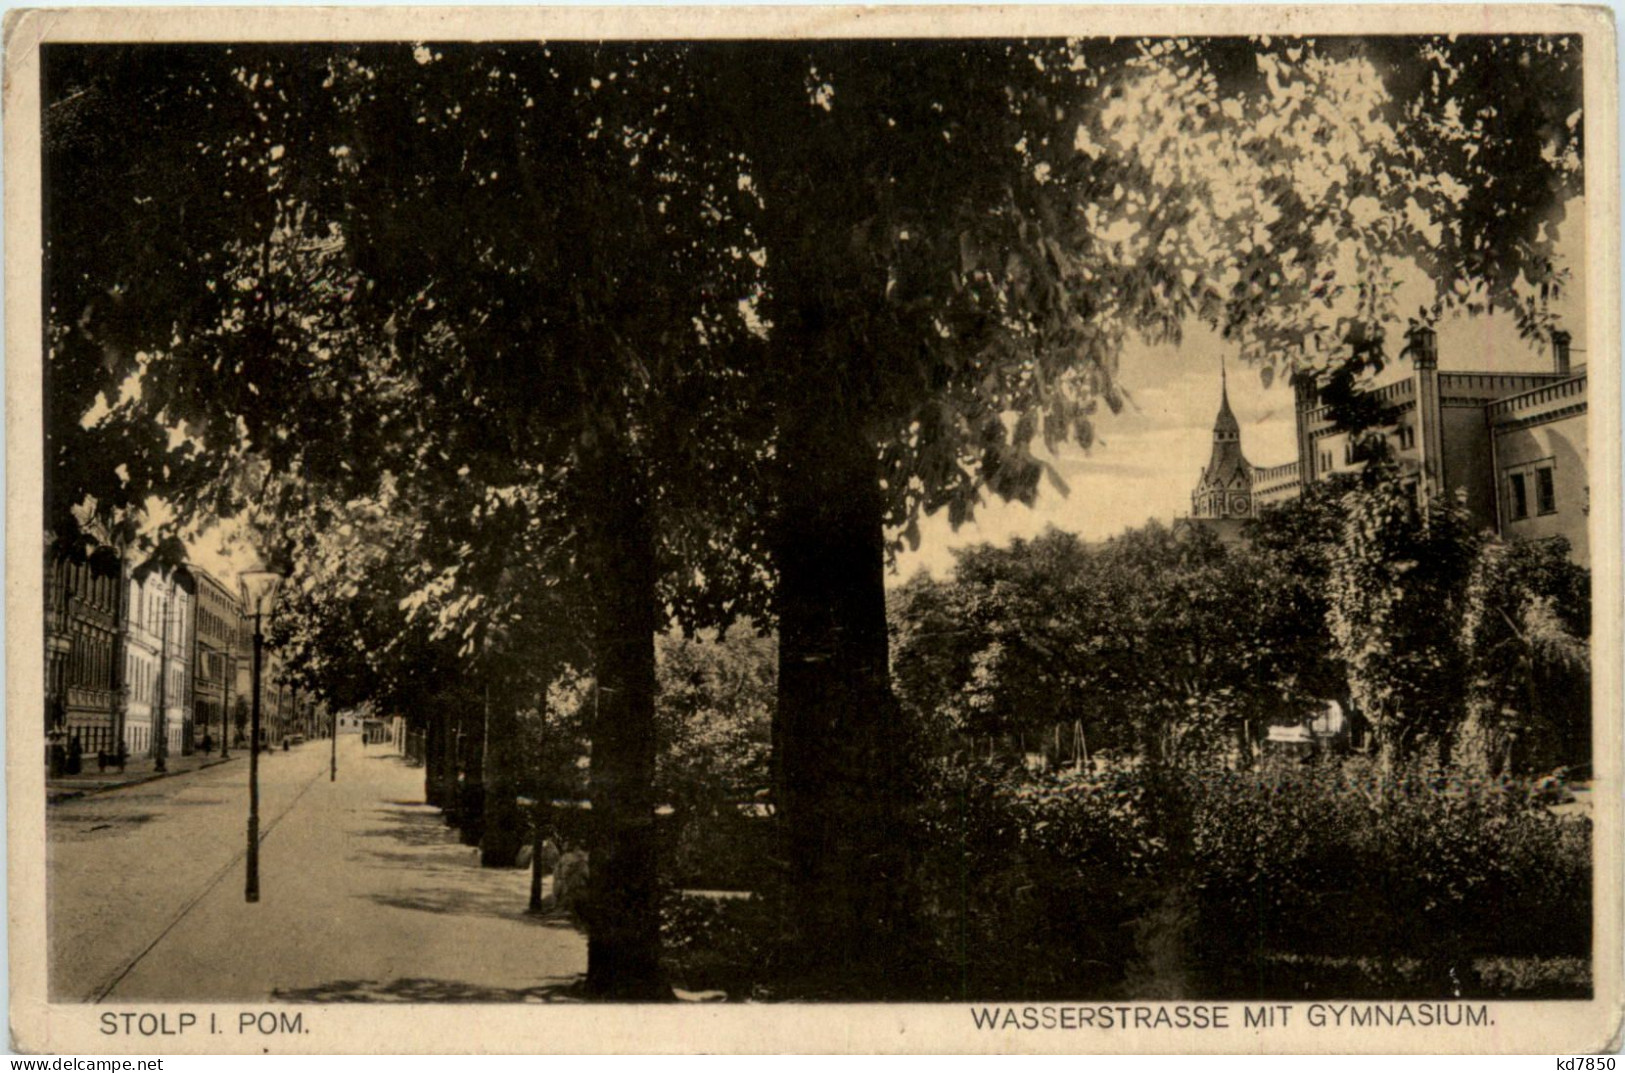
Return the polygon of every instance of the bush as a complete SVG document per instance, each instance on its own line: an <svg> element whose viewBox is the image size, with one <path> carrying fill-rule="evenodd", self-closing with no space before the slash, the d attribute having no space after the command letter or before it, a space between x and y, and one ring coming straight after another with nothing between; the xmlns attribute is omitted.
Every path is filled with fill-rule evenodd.
<svg viewBox="0 0 1625 1073"><path fill-rule="evenodd" d="M1413 985L1420 994L1467 985L1475 958L1488 955L1583 956L1590 950L1590 821L1559 817L1533 804L1526 785L1410 771L1393 780L1378 779L1368 763L1358 759L1339 764L1273 766L1259 772L1215 775L1191 781L1192 871L1197 900L1196 957L1210 985L1225 993L1255 993L1263 983L1260 966L1280 955L1423 963L1423 978Z"/></svg>
<svg viewBox="0 0 1625 1073"><path fill-rule="evenodd" d="M675 888L738 891L765 891L777 876L772 864L775 826L770 818L749 815L736 806L727 803L717 809L677 814L667 826L669 842L662 847L663 880Z"/></svg>
<svg viewBox="0 0 1625 1073"><path fill-rule="evenodd" d="M769 905L760 897L726 898L690 895L669 890L661 900L662 951L666 970L674 986L693 991L723 990L730 999L773 998L768 989L777 959L777 932Z"/></svg>
<svg viewBox="0 0 1625 1073"><path fill-rule="evenodd" d="M919 894L940 998L1077 997L1115 993L1135 953L1134 922L1157 901L1156 871L1164 844L1152 825L1145 780L1129 769L1098 775L1033 776L1020 769L991 763L942 761L931 770L924 807L916 827Z"/></svg>
<svg viewBox="0 0 1625 1073"><path fill-rule="evenodd" d="M1547 811L1529 783L1479 780L1415 770L1384 780L1364 757L1335 762L1274 764L1252 772L1175 771L1166 767L1123 765L1095 774L1038 774L994 761L939 760L926 769L908 846L921 949L916 965L900 966L895 997L942 1000L1175 998L1574 997L1589 994L1591 823ZM784 901L769 865L771 821L738 816L672 825L671 878L693 888L755 890L749 899L667 894L662 919L672 979L691 990L721 989L734 998L839 998L838 984L792 979L778 942Z"/></svg>

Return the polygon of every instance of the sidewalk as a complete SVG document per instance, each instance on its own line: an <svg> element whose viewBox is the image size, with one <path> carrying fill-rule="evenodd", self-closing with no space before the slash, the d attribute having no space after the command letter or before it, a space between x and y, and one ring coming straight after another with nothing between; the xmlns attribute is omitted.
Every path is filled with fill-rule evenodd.
<svg viewBox="0 0 1625 1073"><path fill-rule="evenodd" d="M55 777L46 777L47 804L79 798L88 795L202 769L247 756L246 749L240 753L234 751L228 761L222 761L217 752L206 755L200 753L166 757L166 772L154 771L155 760L151 757L130 758L123 772L110 766L105 772L97 770L94 753L85 757L81 774Z"/></svg>
<svg viewBox="0 0 1625 1073"><path fill-rule="evenodd" d="M247 1003L458 1002L514 1003L570 1000L587 966L587 938L560 914L528 914L529 869L480 867L478 849L462 845L440 811L422 802L423 772L386 748L362 749L352 735L340 738L337 781L330 780L324 753L279 765L286 790L263 814L259 902L245 903L240 859L217 878L196 886L174 883L173 904L186 906L183 913L137 934L158 937L103 996L108 1003L175 1002ZM235 844L241 839L240 798L224 806L189 802L118 837L125 843L140 841L150 862L159 852L190 853L189 846ZM213 830L180 840L164 829L178 817L202 825L205 811L220 808ZM107 904L107 886L62 862L82 899ZM224 772L203 775L211 791ZM165 866L147 864L146 873L163 873Z"/></svg>

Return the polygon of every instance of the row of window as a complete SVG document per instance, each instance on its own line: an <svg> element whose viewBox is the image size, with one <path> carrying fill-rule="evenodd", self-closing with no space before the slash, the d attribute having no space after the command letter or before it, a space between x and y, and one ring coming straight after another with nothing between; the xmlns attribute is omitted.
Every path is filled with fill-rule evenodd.
<svg viewBox="0 0 1625 1073"><path fill-rule="evenodd" d="M132 656L127 658L126 675L126 680L129 685L132 699L145 701L149 699L152 670L150 666Z"/></svg>
<svg viewBox="0 0 1625 1073"><path fill-rule="evenodd" d="M114 610L119 578L116 574L96 570L88 563L59 558L51 563L52 582L58 591L89 604L108 610ZM162 633L166 585L173 585L171 580L154 575L143 581L130 580L128 609L131 620L156 636ZM235 604L228 599L214 598L207 601L218 606L225 612L200 606L197 612L199 630L215 637L229 637L240 629L246 629L251 637L251 627L244 627ZM190 618L188 605L191 595L176 585L171 596L172 629L180 632L176 640L185 642L185 630Z"/></svg>
<svg viewBox="0 0 1625 1073"><path fill-rule="evenodd" d="M158 674L153 666L131 655L127 660L127 678L131 691L131 699L139 701L150 702L156 699L156 689L158 682ZM177 668L170 668L167 700L176 700L183 696L184 679L181 670Z"/></svg>
<svg viewBox="0 0 1625 1073"><path fill-rule="evenodd" d="M68 657L67 677L69 685L86 688L108 688L111 663L111 646L108 641L90 638L81 634L74 637L74 643Z"/></svg>
<svg viewBox="0 0 1625 1073"><path fill-rule="evenodd" d="M79 634L74 637L66 665L66 684L70 686L104 689L110 686L109 676L112 662L112 646L110 641ZM137 699L149 699L151 667L130 655L127 660L127 678ZM223 682L228 672L228 663L224 653L200 653L199 671L204 679ZM173 669L171 683L172 695L178 696L184 672Z"/></svg>
<svg viewBox="0 0 1625 1073"><path fill-rule="evenodd" d="M237 618L229 619L205 607L200 607L198 613L198 632L201 636L213 638L230 638L239 627Z"/></svg>
<svg viewBox="0 0 1625 1073"><path fill-rule="evenodd" d="M197 677L202 680L212 682L223 682L228 672L228 663L227 658L223 653L204 651L199 651L197 666Z"/></svg>
<svg viewBox="0 0 1625 1073"><path fill-rule="evenodd" d="M157 582L150 586L131 581L131 619L155 635L161 635L163 629L164 595ZM187 613L187 593L177 588L173 593L172 611L178 640L184 643L186 626L189 617Z"/></svg>
<svg viewBox="0 0 1625 1073"><path fill-rule="evenodd" d="M53 582L68 594L94 606L109 610L113 608L117 580L115 576L95 570L88 562L75 562L58 558L53 565Z"/></svg>
<svg viewBox="0 0 1625 1073"><path fill-rule="evenodd" d="M1531 490L1533 494L1535 511L1541 515L1555 513L1557 508L1556 501L1554 471L1551 465L1536 466L1532 471L1516 472L1508 475L1508 513L1511 520L1527 519L1531 512Z"/></svg>
<svg viewBox="0 0 1625 1073"><path fill-rule="evenodd" d="M1416 434L1414 426L1403 425L1394 430L1399 449L1404 450L1414 449L1416 444ZM1356 449L1354 439L1345 439L1343 446L1343 465L1352 465L1356 462L1355 453ZM1323 473L1333 470L1334 453L1328 449L1319 453L1319 470Z"/></svg>
<svg viewBox="0 0 1625 1073"><path fill-rule="evenodd" d="M1555 513L1557 508L1553 465L1546 464L1508 474L1507 513L1510 520L1524 520L1533 514L1542 515ZM1399 428L1400 447L1414 446L1414 431L1409 425ZM1321 472L1329 472L1332 468L1334 453L1325 449L1319 456ZM1352 463L1354 459L1354 447L1352 442L1346 442L1344 454L1344 463Z"/></svg>

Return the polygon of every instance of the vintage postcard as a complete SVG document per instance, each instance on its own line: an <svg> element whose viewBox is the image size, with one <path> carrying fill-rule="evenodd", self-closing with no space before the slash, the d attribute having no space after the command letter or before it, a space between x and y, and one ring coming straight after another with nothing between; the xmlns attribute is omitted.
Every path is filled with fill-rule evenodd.
<svg viewBox="0 0 1625 1073"><path fill-rule="evenodd" d="M9 963L15 1047L34 1053L746 1052L1593 1052L1618 1047L1621 1021L1621 520L1616 35L1602 8L1377 7L75 9L13 12L5 36Z"/></svg>

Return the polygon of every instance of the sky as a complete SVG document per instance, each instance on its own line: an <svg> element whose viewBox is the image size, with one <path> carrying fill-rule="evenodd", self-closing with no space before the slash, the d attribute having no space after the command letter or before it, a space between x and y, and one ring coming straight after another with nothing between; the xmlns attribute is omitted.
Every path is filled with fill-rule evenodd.
<svg viewBox="0 0 1625 1073"><path fill-rule="evenodd" d="M987 499L973 521L954 532L944 511L922 520L920 548L901 552L887 581L897 585L923 569L945 578L953 568L953 549L986 542L1001 546L1014 537L1033 538L1052 526L1090 540L1103 539L1156 518L1165 524L1190 511L1190 494L1210 453L1214 420L1219 406L1221 360L1228 366L1229 401L1240 425L1243 453L1255 467L1292 462L1296 456L1291 387L1280 377L1266 390L1257 369L1237 364L1237 348L1203 326L1189 326L1181 346L1125 344L1118 375L1135 403L1116 416L1104 412L1097 425L1098 443L1088 454L1073 445L1051 458L1071 488L1066 497L1044 483L1033 507ZM1440 367L1459 370L1542 371L1551 368L1550 350L1519 339L1510 315L1471 317L1462 314L1439 325ZM1585 363L1583 200L1566 206L1566 218L1557 235L1560 257L1574 274L1567 294L1554 303L1572 336L1575 364ZM1422 275L1415 270L1407 281L1401 308L1412 308L1432 300ZM1410 374L1409 362L1396 362L1379 378L1384 382Z"/></svg>

